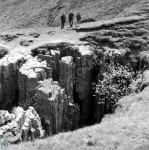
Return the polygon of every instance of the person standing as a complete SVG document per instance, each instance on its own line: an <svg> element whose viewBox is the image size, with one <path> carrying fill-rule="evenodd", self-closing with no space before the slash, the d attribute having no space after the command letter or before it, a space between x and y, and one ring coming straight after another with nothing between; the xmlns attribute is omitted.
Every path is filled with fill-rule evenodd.
<svg viewBox="0 0 149 150"><path fill-rule="evenodd" d="M70 24L70 27L73 27L73 23L74 13L73 15L72 11L70 11L68 19Z"/></svg>
<svg viewBox="0 0 149 150"><path fill-rule="evenodd" d="M79 12L77 12L76 18L77 22L77 26L78 28L81 21L81 16Z"/></svg>
<svg viewBox="0 0 149 150"><path fill-rule="evenodd" d="M61 17L61 29L64 29L64 27L66 20L65 12L64 12Z"/></svg>

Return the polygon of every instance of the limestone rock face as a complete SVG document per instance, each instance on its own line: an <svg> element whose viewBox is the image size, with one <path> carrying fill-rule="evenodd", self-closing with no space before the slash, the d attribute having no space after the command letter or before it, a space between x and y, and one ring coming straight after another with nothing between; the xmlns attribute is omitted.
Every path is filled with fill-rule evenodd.
<svg viewBox="0 0 149 150"><path fill-rule="evenodd" d="M66 90L65 91L66 95L71 99L72 102L73 100L73 57L69 56L64 56L66 57L62 57L60 63L60 72L59 70L60 74L59 82L61 86L62 87Z"/></svg>
<svg viewBox="0 0 149 150"><path fill-rule="evenodd" d="M42 81L51 76L51 70L47 65L46 61L42 61L40 62L36 59L38 58L34 58L30 59L23 65L19 71L18 75L19 93L19 104L24 107L28 107L34 103L33 99L30 99L35 95L36 91L36 88L39 84L40 81Z"/></svg>
<svg viewBox="0 0 149 150"><path fill-rule="evenodd" d="M22 64L23 63L31 57L31 56L32 55L23 53L15 52L12 51L12 52L7 55L0 60L0 94L0 109L9 109L13 106L12 105L16 104L18 97L17 99L18 91L18 71Z"/></svg>
<svg viewBox="0 0 149 150"><path fill-rule="evenodd" d="M62 122L63 118L62 119L63 104L65 100L65 91L59 87L57 82L55 82L51 79L46 79L48 80L44 80L38 87L37 94L35 96L36 101L34 106L40 116L43 118L45 117L47 121L48 119L49 121L49 130L53 133L47 133L49 134L53 134L61 130Z"/></svg>
<svg viewBox="0 0 149 150"><path fill-rule="evenodd" d="M59 76L60 62L59 63L60 59L60 51L56 50L51 50L52 60L52 64L53 62L52 66L51 64L53 72L52 73L52 77L54 81L58 81L59 80Z"/></svg>
<svg viewBox="0 0 149 150"><path fill-rule="evenodd" d="M44 47L40 47L35 50L32 50L33 55L37 56L35 55L37 55L39 59L43 60L41 61L46 61L49 68L50 67L51 69L52 77L54 81L58 81L59 79L59 69L60 63L59 65L60 57L60 51L58 50L53 49L49 50L48 47L42 46Z"/></svg>
<svg viewBox="0 0 149 150"><path fill-rule="evenodd" d="M31 129L35 132L33 132L35 138L40 137L42 137L44 135L44 131L42 129L41 122L40 118L37 113L33 107L31 107L26 111L22 110L24 109L20 107L17 107L12 110L11 114L7 113L9 112L3 111L3 114L6 114L2 116L5 116L5 124L1 124L0 129L0 134L6 137L10 143L14 143L20 141L22 136L23 138L23 140L28 140L29 136L29 132ZM26 136L26 137L24 136L25 134ZM7 123L6 121L7 119Z"/></svg>
<svg viewBox="0 0 149 150"><path fill-rule="evenodd" d="M34 98L36 101L34 106L38 113L43 119L43 126L45 129L47 133L47 135L55 134L55 133L63 131L72 129L74 124L76 124L76 126L75 127L79 125L79 109L74 105L72 106L71 107L69 102L70 100L65 94L65 90L58 85L58 82L54 81L51 79L47 79L43 81L38 87L37 93ZM70 125L71 120L73 120L75 123ZM70 121L69 118L70 114L72 116L70 117L71 119ZM72 108L74 109L70 110L68 109ZM73 116L75 116L74 118L71 118Z"/></svg>
<svg viewBox="0 0 149 150"><path fill-rule="evenodd" d="M84 124L90 120L87 119L89 119L91 112L90 112L92 108L91 109L93 91L92 82L93 84L93 77L92 79L93 74L93 70L95 66L93 64L93 59L92 52L90 51L86 52L82 52L80 57L77 57L76 64L76 95L77 93L81 102L81 106L82 114L81 119L82 117L82 123Z"/></svg>
<svg viewBox="0 0 149 150"><path fill-rule="evenodd" d="M81 111L81 116L82 124L84 124L90 120L89 118L92 110L92 106L91 104L93 99L92 94L93 96L93 88L92 84L94 80L92 77L93 73L94 68L95 70L96 64L94 63L93 52L93 48L90 46L75 46L70 44L70 45L62 43L58 43L57 45L48 44L32 50L34 56L38 56L38 58L42 60L46 60L47 64L51 68L52 72L52 77L54 81L58 81L60 86L61 87L65 89L65 93L70 104L71 108L72 108L77 104L79 104L79 108ZM67 111L67 106L66 108L66 113Z"/></svg>

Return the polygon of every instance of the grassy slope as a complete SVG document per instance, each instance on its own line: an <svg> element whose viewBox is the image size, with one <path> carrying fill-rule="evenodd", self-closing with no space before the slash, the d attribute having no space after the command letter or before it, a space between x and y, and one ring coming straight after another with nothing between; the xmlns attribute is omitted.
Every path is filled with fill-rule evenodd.
<svg viewBox="0 0 149 150"><path fill-rule="evenodd" d="M60 16L63 11L67 13L71 10L75 12L79 10L81 12L82 16L83 19L92 18L98 20L112 19L118 15L125 15L129 16L131 14L136 12L135 8L141 5L144 5L141 3L148 2L144 4L146 5L149 1L149 0L144 0L140 2L140 0L91 0L93 1L87 0L35 0L0 0L0 28L1 30L8 29L20 28L37 27L43 27L47 26L47 22L50 17L51 22L54 22L50 25L56 26L54 25L59 25L60 21ZM143 8L138 8L141 9Z"/></svg>
<svg viewBox="0 0 149 150"><path fill-rule="evenodd" d="M45 2L47 1L41 0L35 0L37 1L31 0L6 0L4 1L0 0L3 2L0 2L0 23L1 28L7 29L16 28L26 28L36 24L38 27L38 23L44 24L45 20L47 20L47 10L52 7L55 6L57 1L55 0L50 0L50 3Z"/></svg>

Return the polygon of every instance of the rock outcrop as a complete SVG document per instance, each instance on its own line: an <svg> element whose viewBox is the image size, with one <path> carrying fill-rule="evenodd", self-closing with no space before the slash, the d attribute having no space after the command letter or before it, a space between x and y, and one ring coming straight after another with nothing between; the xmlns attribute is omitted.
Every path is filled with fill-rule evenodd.
<svg viewBox="0 0 149 150"><path fill-rule="evenodd" d="M30 59L24 64L23 65L19 71L18 76L19 94L19 105L23 106L24 107L28 107L34 103L32 98L35 94L36 92L36 88L39 84L39 82L45 80L47 78L51 77L51 70L47 65L46 61L41 61L41 62L35 57Z"/></svg>
<svg viewBox="0 0 149 150"><path fill-rule="evenodd" d="M28 107L30 108L26 111L22 110L24 109L20 107L17 107L12 110L11 114L6 111L1 110L1 115L2 117L0 119L1 124L0 127L0 134L6 137L8 142L13 143L21 141L19 140L24 140L24 141L29 139L29 133L31 129L33 130L33 134L35 138L39 137L43 137L44 136L44 132L42 129L40 118L33 107Z"/></svg>
<svg viewBox="0 0 149 150"><path fill-rule="evenodd" d="M71 56L64 56L66 57L62 57L60 62L60 66L59 75L60 73L59 77L59 81L62 88L63 87L65 90L65 92L67 96L70 100L70 102L73 102L73 57Z"/></svg>
<svg viewBox="0 0 149 150"><path fill-rule="evenodd" d="M32 51L34 58L32 57L25 61L19 70L18 75L18 104L24 108L27 109L30 105L34 106L37 112L42 119L42 125L46 131L46 135L49 135L64 131L73 130L77 128L81 125L91 122L92 106L92 102L94 101L93 94L93 88L92 84L94 80L92 77L96 65L94 61L93 54L93 50L91 46L75 46L64 43L59 43L56 45L52 45L48 44L37 48ZM29 122L26 123L30 126Z"/></svg>
<svg viewBox="0 0 149 150"><path fill-rule="evenodd" d="M93 64L94 60L93 56L92 49L91 50L89 46L87 50L86 47L81 47L81 53L80 57L77 57L76 64L76 90L76 95L77 93L80 101L81 101L80 104L82 113L81 116L82 124L85 124L90 122L91 116L93 98L93 87L92 85L94 81L93 75L93 71L96 64Z"/></svg>
<svg viewBox="0 0 149 150"><path fill-rule="evenodd" d="M11 121L15 118L14 114L10 114L9 112L4 110L0 110L0 126L5 124L9 121Z"/></svg>
<svg viewBox="0 0 149 150"><path fill-rule="evenodd" d="M51 68L52 72L52 77L54 81L58 81L60 86L65 89L65 93L69 100L72 104L79 104L80 109L81 113L81 124L86 124L90 119L90 111L92 111L93 92L93 88L92 84L95 80L92 78L94 70L97 65L99 65L94 62L93 52L93 48L90 46L74 46L71 44L61 43L57 43L57 45L48 44L32 50L34 56L38 56L38 58L42 60L46 60L47 64Z"/></svg>
<svg viewBox="0 0 149 150"><path fill-rule="evenodd" d="M1 119L1 125L5 124L5 122L10 121L15 128L20 124L21 131L20 135L25 142L29 138L33 138L30 133L34 133L34 137L39 137L44 135L41 125L45 131L45 135L48 136L60 132L77 129L79 127L83 125L89 124L95 121L99 122L104 114L104 105L106 102L102 104L98 102L101 95L100 94L95 97L93 97L94 92L93 83L97 81L97 76L100 76L100 71L106 71L105 64L110 63L130 64L130 66L136 66L129 59L130 51L126 49L109 48L107 45L97 50L92 46L85 45L79 46L70 45L65 43L58 43L58 45L52 45L48 44L37 48L32 51L32 56L28 54L29 55L18 53L12 53L8 55L1 60L1 79L4 79L4 83L1 81L1 91L0 89L1 102L4 108L12 107L14 100L19 105L23 107L27 112L22 113L22 123L18 123L10 120ZM6 127L2 125L3 134L11 135L12 138L17 133L7 133L7 124ZM18 136L10 140L11 142L19 140ZM31 109L27 110L29 106L33 106L35 110ZM37 113L34 113L36 109ZM138 61L140 60L136 57Z"/></svg>
<svg viewBox="0 0 149 150"><path fill-rule="evenodd" d="M47 133L47 135L49 135L64 131L76 129L79 125L79 121L80 113L78 105L73 104L69 101L71 100L65 93L65 89L61 88L56 81L52 81L54 80L50 78L45 80L37 87L37 92L34 98L35 100L36 101L34 106L38 113L41 117L43 121L43 125ZM50 123L46 124L44 123L45 121L46 123L48 119Z"/></svg>
<svg viewBox="0 0 149 150"><path fill-rule="evenodd" d="M15 105L18 101L18 71L20 67L21 67L24 62L30 58L32 56L26 53L20 52L15 52L13 51L7 55L0 60L0 109L11 109L13 105Z"/></svg>

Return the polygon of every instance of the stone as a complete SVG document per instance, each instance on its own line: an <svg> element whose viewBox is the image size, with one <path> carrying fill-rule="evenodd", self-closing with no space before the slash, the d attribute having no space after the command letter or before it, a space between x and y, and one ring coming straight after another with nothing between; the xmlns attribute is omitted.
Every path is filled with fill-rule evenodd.
<svg viewBox="0 0 149 150"><path fill-rule="evenodd" d="M0 98L2 98L0 102L1 102L0 107L0 109L4 109L2 110L8 109L6 110L13 108L11 107L17 103L18 89L18 76L17 78L18 71L21 66L20 67L20 63L25 61L31 57L31 55L23 52L22 53L15 51L16 52L11 51L11 52L0 60L0 82L1 80L0 89Z"/></svg>
<svg viewBox="0 0 149 150"><path fill-rule="evenodd" d="M15 107L12 111L10 115L16 116L10 121L10 122L0 126L0 133L3 135L8 138L9 143L15 143L21 141L21 136L23 139L23 141L25 141L29 140L29 132L34 130L34 137L37 138L43 137L44 133L43 129L42 131L41 121L39 116L33 107L31 107L25 111L20 107Z"/></svg>
<svg viewBox="0 0 149 150"><path fill-rule="evenodd" d="M38 33L33 32L29 34L31 36L35 38L37 38L41 35Z"/></svg>
<svg viewBox="0 0 149 150"><path fill-rule="evenodd" d="M140 91L143 91L149 84L149 70L145 70L142 75L142 84L140 86Z"/></svg>
<svg viewBox="0 0 149 150"><path fill-rule="evenodd" d="M19 134L13 137L11 137L7 138L7 142L11 144L15 144L22 141L21 134L19 132Z"/></svg>
<svg viewBox="0 0 149 150"><path fill-rule="evenodd" d="M11 117L8 111L2 110L0 110L0 125L6 124L4 123L7 122L9 120L11 120Z"/></svg>
<svg viewBox="0 0 149 150"><path fill-rule="evenodd" d="M46 60L47 64L48 63L52 70L52 77L54 81L58 81L60 86L61 87L65 89L65 93L67 97L67 104L65 101L64 105L65 109L64 110L64 118L65 118L69 119L65 115L68 114L68 110L69 102L75 105L75 103L79 103L80 106L81 104L82 113L83 111L82 119L84 123L84 125L87 120L89 120L89 116L91 109L91 101L93 92L92 87L92 82L93 82L92 78L94 67L97 65L92 61L94 61L93 56L93 48L90 46L83 46L85 45L78 46L74 46L66 44L59 43L56 45L57 44L50 45L46 44L36 49L32 50L33 55L36 56L36 55L42 60ZM63 126L67 131L66 123L64 119L63 124L64 124ZM88 113L87 110L89 106L90 108ZM86 114L86 111L88 115L84 115ZM49 53L50 50L50 55Z"/></svg>
<svg viewBox="0 0 149 150"><path fill-rule="evenodd" d="M4 41L9 42L15 39L19 38L19 36L18 36L14 34L15 35L11 34L3 34L5 35L0 35Z"/></svg>
<svg viewBox="0 0 149 150"><path fill-rule="evenodd" d="M51 50L52 60L53 60L52 63L53 61L52 68L53 68L52 77L54 81L58 81L59 80L59 76L60 62L59 64L60 58L60 51L56 50Z"/></svg>
<svg viewBox="0 0 149 150"><path fill-rule="evenodd" d="M34 101L35 100L31 98L35 95L36 91L36 87L40 84L40 81L42 81L49 77L51 73L50 74L50 69L47 65L46 61L42 61L40 62L36 57L32 59L30 59L23 65L19 71L18 75L19 93L19 105L24 107L26 108L32 105L33 105ZM46 72L49 71L49 74Z"/></svg>
<svg viewBox="0 0 149 150"><path fill-rule="evenodd" d="M69 56L65 56L67 57L62 57L60 63L60 71L59 71L60 73L59 82L62 88L63 87L65 90L65 92L68 97L70 97L71 101L73 101L73 76L72 78L73 72L73 57Z"/></svg>
<svg viewBox="0 0 149 150"><path fill-rule="evenodd" d="M51 79L46 79L48 80L44 80L38 87L37 95L39 95L36 100L36 104L34 106L39 115L44 118L44 116L50 119L49 121L51 122L50 125L52 129L52 133L48 133L50 134L53 134L59 132L57 131L61 130L60 128L60 123L62 120L62 111L57 111L59 110L59 106L63 105L63 104L65 100L65 91L60 95L60 91L62 91L58 84ZM63 97L64 99L62 99Z"/></svg>
<svg viewBox="0 0 149 150"><path fill-rule="evenodd" d="M74 129L74 124L70 124L68 127L68 125L70 121L76 118L80 119L79 118L80 113L76 113L76 111L70 111L69 107L70 109L69 103L70 99L66 96L65 91L65 90L58 85L58 82L54 81L51 79L46 79L38 86L37 95L39 95L40 96L36 96L36 102L34 106L39 115L42 119L43 127L47 130L46 132L47 135L51 135L56 133L68 130ZM79 126L79 123L77 121L75 122L77 127ZM78 112L80 112L80 110L78 107ZM68 116L71 116L68 114L71 114L72 118ZM75 107L75 105L72 106Z"/></svg>
<svg viewBox="0 0 149 150"><path fill-rule="evenodd" d="M91 107L93 91L93 85L92 87L93 79L93 70L95 66L93 64L93 54L90 48L91 47L80 47L80 57L77 57L76 64L76 91L78 95L80 101L82 114L81 115L82 124L86 124L89 120L91 112L92 107Z"/></svg>
<svg viewBox="0 0 149 150"><path fill-rule="evenodd" d="M8 55L8 49L3 46L0 45L0 58L3 58L7 53Z"/></svg>
<svg viewBox="0 0 149 150"><path fill-rule="evenodd" d="M24 110L19 107L15 108L14 108L12 112L12 114L9 114L13 116L12 121L11 119L9 123L6 122L6 124L1 126L0 129L0 130L3 134L7 132L8 130L12 132L14 133L12 134L17 134L18 130L20 130L20 128L21 128L23 123L21 122L24 122Z"/></svg>
<svg viewBox="0 0 149 150"><path fill-rule="evenodd" d="M33 40L29 40L23 39L25 40L21 40L20 43L21 46L29 46L32 42L33 44Z"/></svg>

